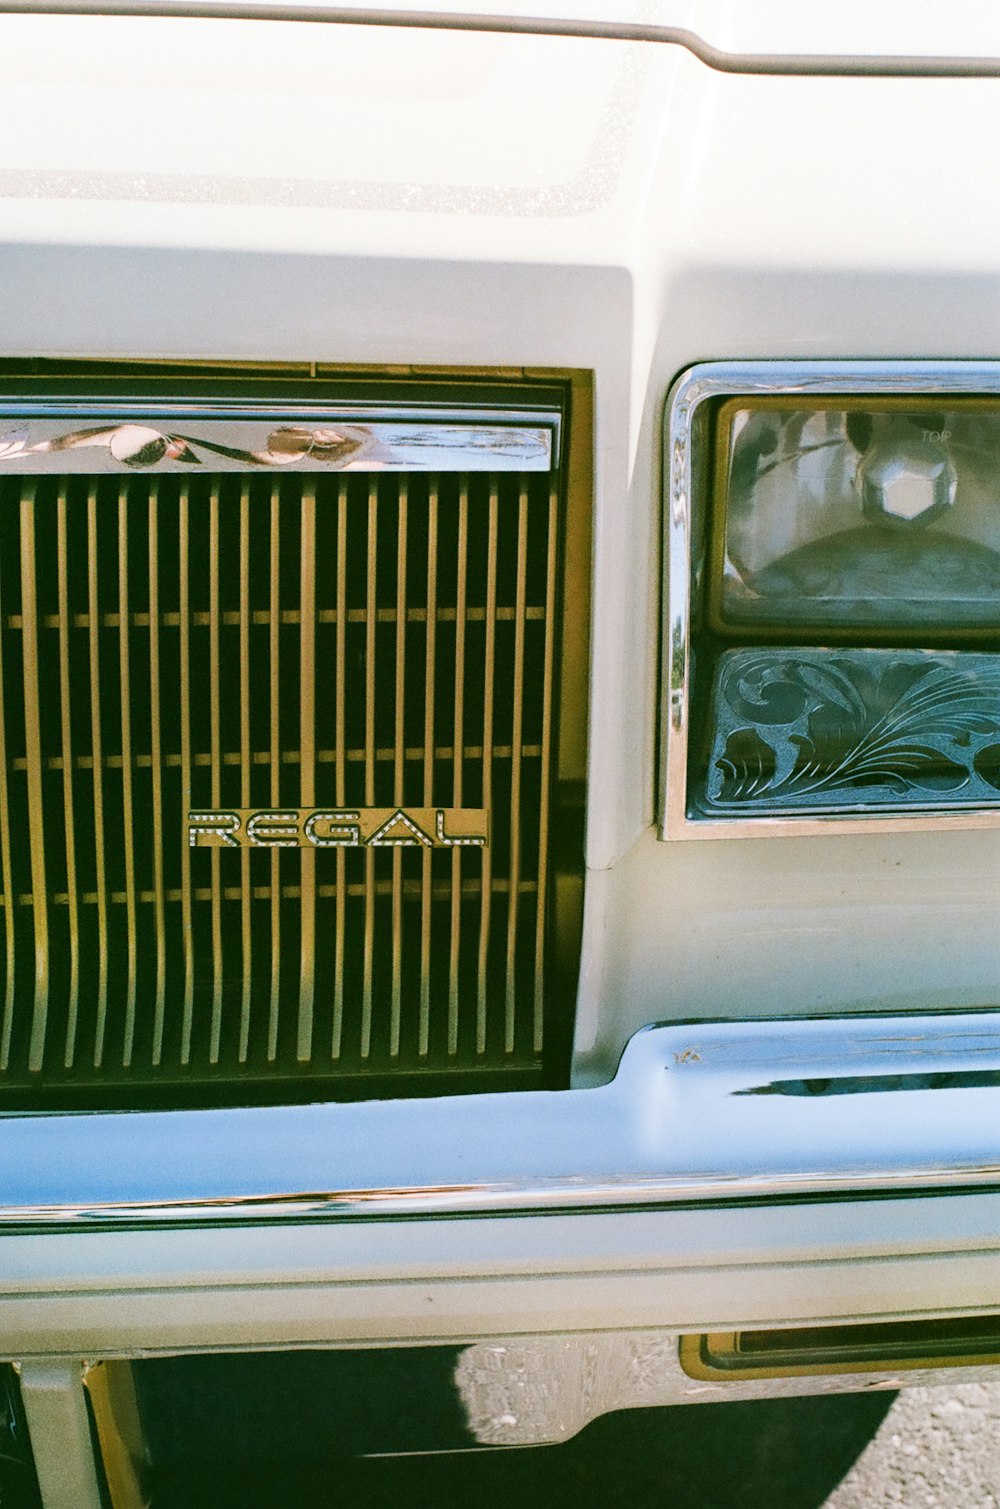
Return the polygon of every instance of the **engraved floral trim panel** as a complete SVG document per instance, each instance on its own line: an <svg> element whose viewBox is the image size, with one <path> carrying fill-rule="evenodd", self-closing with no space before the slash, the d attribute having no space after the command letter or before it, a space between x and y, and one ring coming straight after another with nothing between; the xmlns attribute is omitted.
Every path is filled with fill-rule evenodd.
<svg viewBox="0 0 1000 1509"><path fill-rule="evenodd" d="M698 802L703 812L792 814L797 812L959 808L1000 804L1000 657L967 651L810 649L736 649L721 656L716 670L708 728L709 755Z"/></svg>

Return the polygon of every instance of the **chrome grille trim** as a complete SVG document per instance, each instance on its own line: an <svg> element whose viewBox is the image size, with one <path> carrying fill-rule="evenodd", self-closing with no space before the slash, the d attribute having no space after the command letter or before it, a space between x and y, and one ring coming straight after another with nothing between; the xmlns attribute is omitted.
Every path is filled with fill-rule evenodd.
<svg viewBox="0 0 1000 1509"><path fill-rule="evenodd" d="M24 474L125 473L136 470L184 474L195 468L219 471L452 471L547 472L559 465L560 415L550 412L415 408L387 411L359 405L303 403L294 406L146 404L81 399L70 405L5 402L2 413L10 428L0 435L0 472Z"/></svg>
<svg viewBox="0 0 1000 1509"><path fill-rule="evenodd" d="M559 470L480 469L485 450L456 451L462 470L431 472L363 466L243 470L161 462L155 447L125 463L101 440L100 465L79 469L92 444L46 445L24 469L22 434L0 438L0 651L0 847L7 965L0 1093L51 1095L110 1087L114 1094L246 1082L256 1093L307 1078L537 1070L544 1041L539 1015L552 955L547 876L552 787L556 774L563 486ZM352 809L439 814L435 841L363 838L364 855L304 847L255 861L250 852L193 854L185 834L188 812ZM141 412L103 402L135 432L170 411L172 437L195 431L197 406L151 401ZM489 838L451 842L453 811L471 815L495 807ZM542 407L524 411L558 455L562 414ZM30 407L0 401L0 430ZM457 410L438 410L433 423L454 425ZM247 406L229 427L253 424Z"/></svg>

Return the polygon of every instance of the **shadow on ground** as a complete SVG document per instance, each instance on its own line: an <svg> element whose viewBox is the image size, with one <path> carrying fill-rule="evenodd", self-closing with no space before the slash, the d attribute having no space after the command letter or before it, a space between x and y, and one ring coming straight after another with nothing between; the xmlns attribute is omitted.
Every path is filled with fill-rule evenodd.
<svg viewBox="0 0 1000 1509"><path fill-rule="evenodd" d="M163 1474L153 1486L153 1509L187 1509L204 1504L214 1509L330 1509L441 1509L453 1505L508 1505L516 1509L696 1509L819 1509L878 1429L895 1395L875 1393L833 1397L631 1411L599 1419L568 1443L555 1447L357 1461L341 1459L299 1470L289 1461L279 1472L242 1467Z"/></svg>

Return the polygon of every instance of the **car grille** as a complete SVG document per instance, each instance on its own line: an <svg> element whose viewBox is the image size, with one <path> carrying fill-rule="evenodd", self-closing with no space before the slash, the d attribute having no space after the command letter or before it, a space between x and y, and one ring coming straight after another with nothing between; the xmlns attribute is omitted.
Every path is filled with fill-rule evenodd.
<svg viewBox="0 0 1000 1509"><path fill-rule="evenodd" d="M0 1032L0 1083L50 1100L72 1090L179 1094L287 1094L290 1086L389 1077L492 1074L538 1068L548 1032L563 503L560 471L247 471L228 469L47 471L0 478L0 838L5 979ZM248 824L301 836L301 814L320 809L324 833L377 838L375 843L245 847L189 830L189 819ZM435 821L443 834L469 834L466 843L436 843Z"/></svg>

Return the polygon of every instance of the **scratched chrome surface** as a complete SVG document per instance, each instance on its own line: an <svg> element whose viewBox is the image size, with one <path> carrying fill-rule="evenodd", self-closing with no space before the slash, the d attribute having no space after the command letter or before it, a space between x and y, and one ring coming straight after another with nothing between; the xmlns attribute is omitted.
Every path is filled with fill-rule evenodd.
<svg viewBox="0 0 1000 1509"><path fill-rule="evenodd" d="M646 1029L630 1040L614 1082L594 1089L480 1095L438 1099L196 1111L6 1115L0 1125L0 1224L144 1224L404 1216L637 1206L771 1196L978 1186L1000 1183L1000 1013L986 1011L938 1016L709 1024Z"/></svg>

